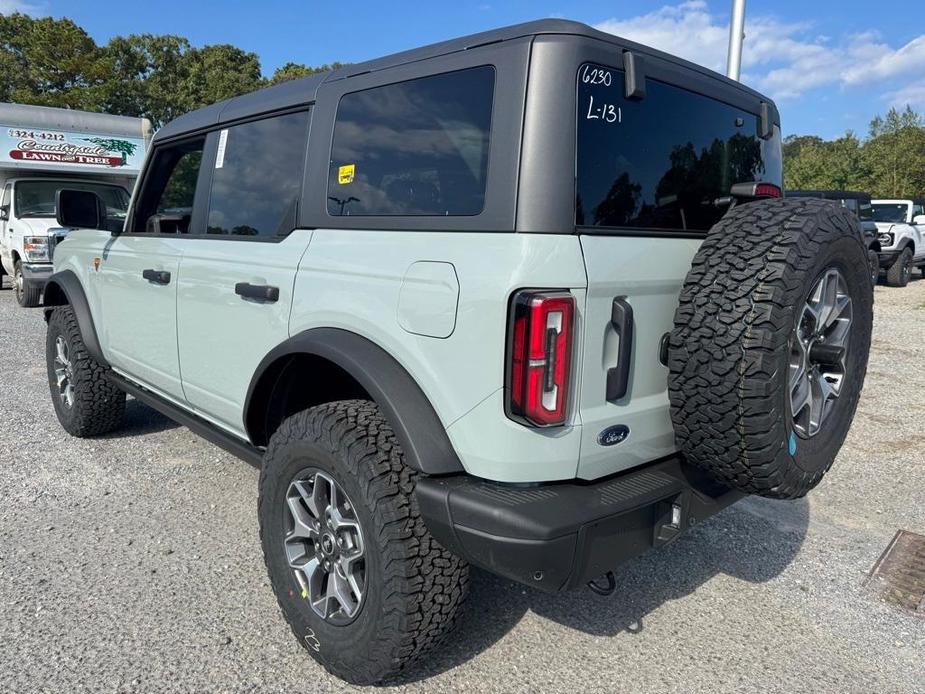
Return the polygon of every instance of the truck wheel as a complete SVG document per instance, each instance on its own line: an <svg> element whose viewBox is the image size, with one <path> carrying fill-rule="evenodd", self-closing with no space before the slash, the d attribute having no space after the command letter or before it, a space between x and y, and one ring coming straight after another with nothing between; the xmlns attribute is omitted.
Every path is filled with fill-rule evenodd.
<svg viewBox="0 0 925 694"><path fill-rule="evenodd" d="M39 306L41 295L41 288L33 286L26 286L23 277L21 261L17 260L14 264L14 268L13 285L16 299L20 306L28 308Z"/></svg>
<svg viewBox="0 0 925 694"><path fill-rule="evenodd" d="M81 438L105 434L117 428L121 423L124 415L126 396L106 378L107 369L101 365L87 352L72 308L66 305L54 308L49 318L46 336L46 357L49 385L55 412L60 423L69 434Z"/></svg>
<svg viewBox="0 0 925 694"><path fill-rule="evenodd" d="M374 403L354 400L323 404L287 418L269 441L260 477L259 512L261 541L269 575L282 612L302 646L331 673L353 684L372 684L387 680L437 642L451 627L468 588L468 565L438 544L431 536L420 517L414 492L415 472L404 463L402 451L391 429Z"/></svg>
<svg viewBox="0 0 925 694"><path fill-rule="evenodd" d="M868 261L870 269L871 283L874 286L878 285L880 268L879 265L879 256L877 252L873 250L868 250Z"/></svg>
<svg viewBox="0 0 925 694"><path fill-rule="evenodd" d="M911 276L913 265L913 250L907 246L899 255L892 265L887 270L886 277L886 281L889 286L898 287L903 287L907 286Z"/></svg>
<svg viewBox="0 0 925 694"><path fill-rule="evenodd" d="M731 488L777 499L802 497L819 482L832 463L851 424L865 376L871 336L873 295L866 250L858 223L850 213L825 201L795 198L756 202L735 207L711 230L694 259L682 290L669 343L669 398L677 445L688 460Z"/></svg>

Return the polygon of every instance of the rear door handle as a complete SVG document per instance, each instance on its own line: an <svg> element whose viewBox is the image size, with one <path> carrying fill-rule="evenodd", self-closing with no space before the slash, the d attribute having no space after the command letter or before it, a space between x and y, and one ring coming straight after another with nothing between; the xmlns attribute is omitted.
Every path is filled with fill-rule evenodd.
<svg viewBox="0 0 925 694"><path fill-rule="evenodd" d="M616 366L608 370L606 382L606 400L611 401L618 400L626 395L629 383L634 327L633 309L624 295L613 299L611 323L619 337L618 358Z"/></svg>
<svg viewBox="0 0 925 694"><path fill-rule="evenodd" d="M165 285L170 284L171 276L171 272L152 269L145 269L142 273L142 278L154 284Z"/></svg>
<svg viewBox="0 0 925 694"><path fill-rule="evenodd" d="M279 287L264 285L256 285L245 282L240 282L235 285L235 293L243 298L252 299L263 302L273 303L279 300Z"/></svg>

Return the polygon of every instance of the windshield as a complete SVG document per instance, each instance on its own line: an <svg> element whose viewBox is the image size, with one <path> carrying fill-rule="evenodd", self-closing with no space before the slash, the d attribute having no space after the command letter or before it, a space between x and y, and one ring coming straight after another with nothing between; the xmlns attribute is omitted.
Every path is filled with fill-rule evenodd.
<svg viewBox="0 0 925 694"><path fill-rule="evenodd" d="M904 203L874 203L872 206L873 218L875 222L896 223L902 223L906 222L908 210L908 204Z"/></svg>
<svg viewBox="0 0 925 694"><path fill-rule="evenodd" d="M42 217L56 217L56 192L62 188L94 192L101 198L106 207L108 218L121 220L125 218L129 202L129 195L125 189L119 186L78 181L60 181L37 180L17 182L15 190L15 209L17 218Z"/></svg>

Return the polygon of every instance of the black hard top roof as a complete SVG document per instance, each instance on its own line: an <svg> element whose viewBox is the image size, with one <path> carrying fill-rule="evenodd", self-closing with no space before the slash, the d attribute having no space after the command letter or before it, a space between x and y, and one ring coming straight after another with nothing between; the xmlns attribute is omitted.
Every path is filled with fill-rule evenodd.
<svg viewBox="0 0 925 694"><path fill-rule="evenodd" d="M161 128L155 136L155 142L214 127L220 124L314 102L319 88L322 84L388 68L511 40L543 34L573 35L601 40L667 60L689 69L723 80L766 101L771 102L753 90L701 66L598 30L580 22L558 19L543 19L488 31L446 41L347 66L340 69L286 82L211 105L183 115Z"/></svg>
<svg viewBox="0 0 925 694"><path fill-rule="evenodd" d="M792 197L816 197L826 199L871 199L870 193L855 191L825 190L787 190L784 195Z"/></svg>

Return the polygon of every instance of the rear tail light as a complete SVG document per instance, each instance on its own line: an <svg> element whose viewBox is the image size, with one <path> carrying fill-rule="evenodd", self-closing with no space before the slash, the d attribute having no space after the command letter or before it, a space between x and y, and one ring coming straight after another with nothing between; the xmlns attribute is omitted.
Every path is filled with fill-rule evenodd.
<svg viewBox="0 0 925 694"><path fill-rule="evenodd" d="M755 188L755 197L764 198L778 198L782 197L782 191L778 186L768 183L759 183Z"/></svg>
<svg viewBox="0 0 925 694"><path fill-rule="evenodd" d="M509 414L514 418L534 426L552 426L562 424L566 421L570 379L575 303L574 297L567 292L520 291L516 294L512 303L511 326L508 354Z"/></svg>
<svg viewBox="0 0 925 694"><path fill-rule="evenodd" d="M782 197L782 191L780 187L774 184L765 182L748 182L744 183L736 183L731 188L731 196L735 198L749 198L753 199L762 198L778 198Z"/></svg>

